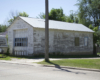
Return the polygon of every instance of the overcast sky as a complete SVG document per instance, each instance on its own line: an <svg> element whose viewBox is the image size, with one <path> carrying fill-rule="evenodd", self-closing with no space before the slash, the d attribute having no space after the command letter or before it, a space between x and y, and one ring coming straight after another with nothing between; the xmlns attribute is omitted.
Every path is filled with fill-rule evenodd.
<svg viewBox="0 0 100 80"><path fill-rule="evenodd" d="M19 12L23 12L23 11L27 13L29 16L30 17L34 17L35 19L37 15L38 16L40 13L41 12L45 12L45 0L0 0L0 24L4 24L5 23L7 18L9 18L10 12L14 12L18 11ZM77 3L77 0L49 0L49 11L53 8L58 8L62 7L62 9L63 9L65 14L68 15L70 14L70 10L77 11L78 9L78 7L74 5Z"/></svg>

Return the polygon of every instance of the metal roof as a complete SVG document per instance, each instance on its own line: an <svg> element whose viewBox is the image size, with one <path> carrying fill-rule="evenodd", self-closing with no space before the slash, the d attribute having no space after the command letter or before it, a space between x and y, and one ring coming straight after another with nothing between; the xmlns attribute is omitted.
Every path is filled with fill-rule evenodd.
<svg viewBox="0 0 100 80"><path fill-rule="evenodd" d="M5 35L9 32L6 31L5 32L1 32L0 35Z"/></svg>
<svg viewBox="0 0 100 80"><path fill-rule="evenodd" d="M71 23L59 21L49 20L49 29L56 29L65 30L76 31L89 32L95 32L85 26L81 24ZM45 28L45 19L38 19L26 17L19 17L22 19L32 26L36 28Z"/></svg>
<svg viewBox="0 0 100 80"><path fill-rule="evenodd" d="M0 35L0 37L6 37L6 35Z"/></svg>

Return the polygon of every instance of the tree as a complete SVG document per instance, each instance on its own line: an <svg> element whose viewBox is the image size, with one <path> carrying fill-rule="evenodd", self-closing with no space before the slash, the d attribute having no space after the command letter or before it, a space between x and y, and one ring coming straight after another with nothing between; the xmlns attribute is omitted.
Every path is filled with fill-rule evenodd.
<svg viewBox="0 0 100 80"><path fill-rule="evenodd" d="M49 19L52 20L62 21L66 21L66 17L64 13L63 14L63 9L61 8L58 9L52 8L50 12L49 13ZM37 18L39 18L44 19L45 18L45 14L44 13L40 13Z"/></svg>
<svg viewBox="0 0 100 80"><path fill-rule="evenodd" d="M2 29L0 24L0 32L2 32Z"/></svg>
<svg viewBox="0 0 100 80"><path fill-rule="evenodd" d="M28 17L29 15L25 12L21 13L21 11L18 16Z"/></svg>
<svg viewBox="0 0 100 80"><path fill-rule="evenodd" d="M5 32L7 28L7 26L5 25L0 25L0 32Z"/></svg>
<svg viewBox="0 0 100 80"><path fill-rule="evenodd" d="M79 20L79 23L81 23L87 26L89 26L91 23L94 27L99 26L98 20L100 19L100 7L99 9L100 5L100 0L77 0L80 2L77 4L79 8L78 16Z"/></svg>
<svg viewBox="0 0 100 80"><path fill-rule="evenodd" d="M100 31L98 31L98 26L94 27L93 28L92 24L90 24L89 27L91 29L94 31L93 36L93 49L94 47L93 52L94 54L98 54L96 52L96 48L95 44L100 45Z"/></svg>
<svg viewBox="0 0 100 80"><path fill-rule="evenodd" d="M91 23L89 26L89 28L93 30L94 27L93 27Z"/></svg>
<svg viewBox="0 0 100 80"><path fill-rule="evenodd" d="M49 13L49 19L52 20L61 21L73 23L78 23L79 21L77 16L74 12L73 14L73 11L71 11L69 16L67 16L63 13L63 9L61 8L58 9L52 8L50 12ZM45 19L43 18L45 18L45 14L44 13L40 13L37 18Z"/></svg>
<svg viewBox="0 0 100 80"><path fill-rule="evenodd" d="M66 21L66 18L64 12L63 14L63 9L62 8L58 9L53 9L55 8L51 9L50 13L49 14L49 19L52 20L62 21Z"/></svg>
<svg viewBox="0 0 100 80"><path fill-rule="evenodd" d="M20 13L22 12L17 13L19 12L13 13L15 12L10 12L10 19L8 21L9 25L7 27L7 24L3 25L0 25L0 32L5 32L7 28L16 18L16 17L21 16L28 17L29 15L25 12Z"/></svg>
<svg viewBox="0 0 100 80"><path fill-rule="evenodd" d="M80 2L77 4L79 8L78 14L79 22L80 23L86 26L87 26L91 29L95 31L93 34L93 41L94 45L93 43L94 47L94 55L96 53L96 49L95 44L99 43L100 41L100 36L98 34L100 34L100 33L98 33L98 26L100 26L99 21L100 23L100 0L77 0Z"/></svg>
<svg viewBox="0 0 100 80"><path fill-rule="evenodd" d="M79 21L77 15L74 13L73 12L71 9L70 14L69 16L66 16L66 22L74 23L78 23Z"/></svg>
<svg viewBox="0 0 100 80"><path fill-rule="evenodd" d="M38 17L35 18L45 19L45 14L43 12L39 14Z"/></svg>
<svg viewBox="0 0 100 80"><path fill-rule="evenodd" d="M9 25L17 18L15 17L21 16L26 17L30 16L25 12L21 12L17 13L14 15L13 11L11 14L12 18L9 20L8 21Z"/></svg>
<svg viewBox="0 0 100 80"><path fill-rule="evenodd" d="M100 46L100 30L96 32L98 38L96 42L96 44Z"/></svg>

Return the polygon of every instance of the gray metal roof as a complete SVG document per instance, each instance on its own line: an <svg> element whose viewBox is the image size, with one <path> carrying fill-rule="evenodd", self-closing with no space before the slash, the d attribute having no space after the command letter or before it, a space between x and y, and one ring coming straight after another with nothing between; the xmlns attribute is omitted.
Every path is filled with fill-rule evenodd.
<svg viewBox="0 0 100 80"><path fill-rule="evenodd" d="M9 32L6 31L5 32L1 32L0 35L5 35Z"/></svg>
<svg viewBox="0 0 100 80"><path fill-rule="evenodd" d="M6 35L0 35L0 37L6 37Z"/></svg>
<svg viewBox="0 0 100 80"><path fill-rule="evenodd" d="M49 20L49 28L51 29L55 29L66 30L77 31L90 32L95 32L85 26L81 24L72 23L64 22L59 21ZM32 26L36 28L45 28L45 20L43 19L38 19L26 17L19 17L22 19Z"/></svg>

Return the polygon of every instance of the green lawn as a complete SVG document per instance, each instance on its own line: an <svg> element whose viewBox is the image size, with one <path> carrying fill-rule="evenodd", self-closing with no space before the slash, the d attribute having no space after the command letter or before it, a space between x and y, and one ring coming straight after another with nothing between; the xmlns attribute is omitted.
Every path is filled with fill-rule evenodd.
<svg viewBox="0 0 100 80"><path fill-rule="evenodd" d="M11 60L11 57L9 56L3 55L3 57L1 53L0 55L0 60Z"/></svg>
<svg viewBox="0 0 100 80"><path fill-rule="evenodd" d="M0 55L0 60L11 60L11 58L23 59L22 58L24 57L19 57L13 56L3 55L3 57L1 53Z"/></svg>
<svg viewBox="0 0 100 80"><path fill-rule="evenodd" d="M38 64L42 64L53 65L65 66L78 67L83 68L87 68L100 69L100 59L64 59L62 60L57 60L48 62L42 61L43 62L38 62Z"/></svg>
<svg viewBox="0 0 100 80"><path fill-rule="evenodd" d="M97 53L97 55L100 55L100 53Z"/></svg>
<svg viewBox="0 0 100 80"><path fill-rule="evenodd" d="M49 58L87 58L100 57L99 55L76 55L78 56L74 55L49 55ZM11 58L23 59L21 58L26 59L31 59L40 58L44 58L44 55L34 56L12 56L4 55L2 59L2 54L0 54L0 60L11 60Z"/></svg>

